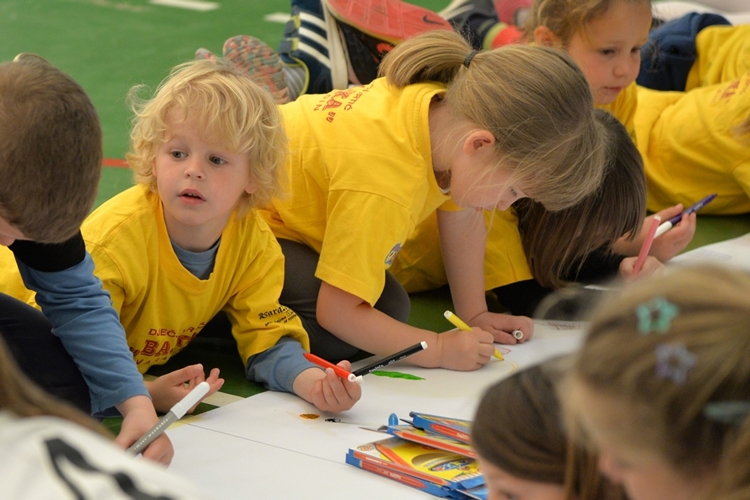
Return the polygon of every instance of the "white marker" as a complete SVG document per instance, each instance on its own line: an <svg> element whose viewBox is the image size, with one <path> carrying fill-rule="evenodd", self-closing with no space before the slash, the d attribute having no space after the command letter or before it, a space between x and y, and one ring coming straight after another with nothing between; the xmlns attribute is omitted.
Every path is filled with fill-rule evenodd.
<svg viewBox="0 0 750 500"><path fill-rule="evenodd" d="M168 413L159 419L159 422L155 425L141 438L128 449L128 452L135 454L141 453L147 446L157 438L172 424L184 416L188 410L200 401L209 392L210 386L205 380L199 384L180 401L172 407Z"/></svg>

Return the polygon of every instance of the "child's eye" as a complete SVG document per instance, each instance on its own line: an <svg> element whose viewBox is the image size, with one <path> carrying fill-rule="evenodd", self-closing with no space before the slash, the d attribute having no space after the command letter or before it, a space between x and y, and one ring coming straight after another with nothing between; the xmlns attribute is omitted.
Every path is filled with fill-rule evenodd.
<svg viewBox="0 0 750 500"><path fill-rule="evenodd" d="M515 199L518 195L516 191L512 186L510 189L511 196L512 195Z"/></svg>
<svg viewBox="0 0 750 500"><path fill-rule="evenodd" d="M634 47L631 49L631 53L636 54L640 54L641 50L641 48L639 45L638 47Z"/></svg>
<svg viewBox="0 0 750 500"><path fill-rule="evenodd" d="M185 157L187 155L183 152L179 151L172 151L171 154L173 158L180 159Z"/></svg>
<svg viewBox="0 0 750 500"><path fill-rule="evenodd" d="M601 49L600 52L603 55L607 56L611 56L615 54L617 52L613 49Z"/></svg>
<svg viewBox="0 0 750 500"><path fill-rule="evenodd" d="M216 165L221 165L225 163L225 162L226 161L221 158L216 156L212 156L208 158L210 162Z"/></svg>

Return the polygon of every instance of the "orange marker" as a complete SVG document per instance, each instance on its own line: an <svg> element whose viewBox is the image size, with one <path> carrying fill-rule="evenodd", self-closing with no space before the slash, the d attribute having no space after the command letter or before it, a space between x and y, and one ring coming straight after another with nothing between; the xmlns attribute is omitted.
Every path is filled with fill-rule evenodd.
<svg viewBox="0 0 750 500"><path fill-rule="evenodd" d="M305 352L303 354L306 359L315 364L323 368L331 368L337 376L351 382L357 381L360 382L362 377L357 377L352 373L313 354Z"/></svg>

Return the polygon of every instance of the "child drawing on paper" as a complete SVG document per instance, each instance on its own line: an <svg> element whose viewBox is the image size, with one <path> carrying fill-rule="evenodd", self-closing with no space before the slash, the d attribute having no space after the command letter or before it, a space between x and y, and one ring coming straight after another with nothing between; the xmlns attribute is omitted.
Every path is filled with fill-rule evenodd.
<svg viewBox="0 0 750 500"><path fill-rule="evenodd" d="M714 265L681 268L658 280L649 280L631 288L596 313L562 396L571 418L570 427L584 429L586 440L599 451L601 469L611 480L623 484L632 500L668 499L679 500L710 498L738 499L750 496L750 365L750 336L746 327L750 322L750 276L743 272Z"/></svg>
<svg viewBox="0 0 750 500"><path fill-rule="evenodd" d="M361 397L360 385L337 378L331 369L324 371L302 357L310 342L297 314L278 302L284 279L284 256L271 230L257 214L256 207L268 203L283 180L287 141L281 116L270 94L242 73L219 60L189 62L175 68L150 99L138 99L138 86L132 92L135 114L128 160L138 184L106 202L89 216L81 229L96 266L96 273L108 290L126 333L128 345L142 374L152 365L163 364L183 349L219 311L225 311L248 379L263 383L270 389L295 393L321 410L335 412L350 409ZM165 412L206 377L200 363L169 373L146 383L157 409ZM223 385L218 369L212 369L207 379L213 393ZM350 363L342 360L341 366L350 369Z"/></svg>
<svg viewBox="0 0 750 500"><path fill-rule="evenodd" d="M284 196L276 197L263 213L285 252L286 278L280 301L299 313L311 338L312 352L330 360L347 359L361 350L384 356L424 340L430 347L409 359L417 365L474 371L490 360L494 341L516 343L511 331L522 330L526 340L533 334L533 323L527 318L489 313L485 299L482 272L485 233L482 208L506 207L529 195L553 210L573 205L598 188L603 174L604 132L596 120L586 79L561 51L520 45L476 54L456 32L433 31L408 40L394 48L381 65L382 77L365 86L319 95L308 95L280 107L291 143L291 153L286 165L290 182ZM409 297L388 271L393 258L416 224L437 209L452 296L459 316L475 327L471 332L451 331L441 335L404 324L409 314Z"/></svg>

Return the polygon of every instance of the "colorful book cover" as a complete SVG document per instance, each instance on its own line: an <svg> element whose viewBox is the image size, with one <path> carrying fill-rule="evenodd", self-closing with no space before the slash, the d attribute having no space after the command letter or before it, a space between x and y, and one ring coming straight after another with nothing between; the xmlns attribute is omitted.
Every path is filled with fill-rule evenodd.
<svg viewBox="0 0 750 500"><path fill-rule="evenodd" d="M349 450L346 459L347 463L398 481L437 496L458 499L482 498L484 478L479 469L475 459L462 455L395 437L368 443Z"/></svg>
<svg viewBox="0 0 750 500"><path fill-rule="evenodd" d="M431 446L435 448L463 455L476 459L477 455L470 445L465 443L445 436L444 435L426 431L411 425L399 425L395 426L387 426L386 431L390 434L409 441Z"/></svg>
<svg viewBox="0 0 750 500"><path fill-rule="evenodd" d="M415 412L410 412L410 416L412 417L414 426L429 432L442 435L470 445L471 421L451 418Z"/></svg>

